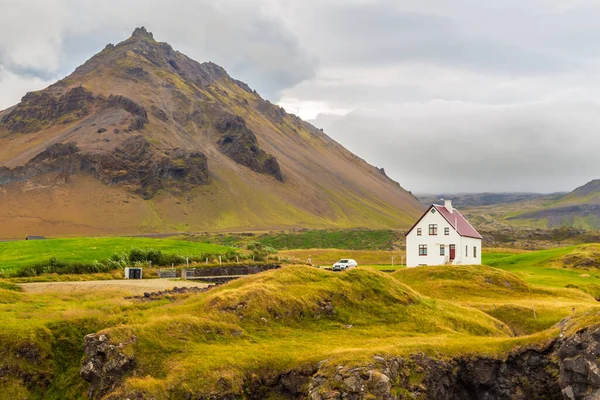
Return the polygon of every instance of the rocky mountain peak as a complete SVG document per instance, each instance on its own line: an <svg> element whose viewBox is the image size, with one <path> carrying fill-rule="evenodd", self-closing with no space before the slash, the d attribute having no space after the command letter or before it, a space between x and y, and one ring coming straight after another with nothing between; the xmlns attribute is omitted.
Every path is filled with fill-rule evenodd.
<svg viewBox="0 0 600 400"><path fill-rule="evenodd" d="M144 26L143 26L135 29L132 34L132 37L138 37L150 39L154 40L153 34L150 32L148 32Z"/></svg>

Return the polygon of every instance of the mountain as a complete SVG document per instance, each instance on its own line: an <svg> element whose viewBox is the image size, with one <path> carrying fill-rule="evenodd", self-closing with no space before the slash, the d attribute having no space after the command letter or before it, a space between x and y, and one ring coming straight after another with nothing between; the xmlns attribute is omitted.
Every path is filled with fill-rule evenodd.
<svg viewBox="0 0 600 400"><path fill-rule="evenodd" d="M600 179L591 181L569 193L553 198L536 207L522 210L512 215L508 216L507 220L520 225L527 225L546 228L565 227L571 227L596 230L600 229Z"/></svg>
<svg viewBox="0 0 600 400"><path fill-rule="evenodd" d="M137 28L130 38L116 45L110 44L67 77L43 90L26 94L18 104L0 113L0 237L20 237L26 234L57 235L122 234L204 230L279 229L302 227L408 227L423 209L416 198L378 169L351 153L320 130L262 98L246 84L230 77L224 69L211 62L197 63L165 43L157 42L145 28Z"/></svg>
<svg viewBox="0 0 600 400"><path fill-rule="evenodd" d="M496 193L484 192L482 193L454 193L432 194L421 194L417 195L421 203L425 205L430 205L434 203L439 203L443 199L451 199L454 205L458 207L474 207L507 204L543 198L550 195L535 193L516 192Z"/></svg>

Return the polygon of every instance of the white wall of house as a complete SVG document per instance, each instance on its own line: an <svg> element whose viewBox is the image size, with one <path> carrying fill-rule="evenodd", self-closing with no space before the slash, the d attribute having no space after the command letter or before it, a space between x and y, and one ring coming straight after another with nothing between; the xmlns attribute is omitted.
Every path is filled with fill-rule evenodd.
<svg viewBox="0 0 600 400"><path fill-rule="evenodd" d="M450 245L455 245L455 259L453 264L481 264L481 240L479 239L460 236L456 230L437 211L433 214L430 209L428 212L406 237L406 263L407 267L414 267L422 265L442 265L449 261L450 257ZM429 235L429 225L437 225L437 235ZM425 245L427 249L427 255L420 255L419 245ZM444 255L441 254L441 247L444 246ZM445 235L445 228L448 228L448 235ZM418 235L418 229L421 229L421 235ZM473 250L474 246L476 249L474 254Z"/></svg>

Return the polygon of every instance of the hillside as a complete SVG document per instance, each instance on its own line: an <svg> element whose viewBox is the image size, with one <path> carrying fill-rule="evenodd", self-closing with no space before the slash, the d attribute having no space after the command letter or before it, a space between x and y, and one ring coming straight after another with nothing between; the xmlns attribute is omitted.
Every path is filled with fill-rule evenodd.
<svg viewBox="0 0 600 400"><path fill-rule="evenodd" d="M529 225L548 228L565 226L595 230L600 229L600 180L593 180L576 189L571 192L554 199L545 202L539 207L514 214L508 216L507 220L519 225Z"/></svg>
<svg viewBox="0 0 600 400"><path fill-rule="evenodd" d="M0 113L0 237L20 237L26 234L66 235L248 229L284 229L296 227L352 227L391 228L408 227L421 211L421 206L413 196L375 167L349 152L318 129L263 99L247 85L230 77L224 69L212 63L197 63L163 43L158 42L143 28L138 28L129 39L116 45L110 44L67 77L46 89L26 94L20 103Z"/></svg>

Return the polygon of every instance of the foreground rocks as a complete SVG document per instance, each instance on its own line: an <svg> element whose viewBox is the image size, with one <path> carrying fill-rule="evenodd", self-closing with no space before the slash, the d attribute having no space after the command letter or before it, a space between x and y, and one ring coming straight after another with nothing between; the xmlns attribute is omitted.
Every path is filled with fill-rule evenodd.
<svg viewBox="0 0 600 400"><path fill-rule="evenodd" d="M173 289L169 289L161 291L153 292L147 292L140 296L133 296L125 297L125 299L143 301L149 301L158 300L171 297L175 295L191 293L200 293L205 292L209 290L218 285L219 284L215 284L204 287L174 287Z"/></svg>
<svg viewBox="0 0 600 400"><path fill-rule="evenodd" d="M80 372L81 377L86 381L91 383L87 396L91 399L99 399L116 388L127 374L132 371L135 366L135 359L131 352L126 351L125 348L137 342L137 338L134 335L128 342L122 343L112 343L109 336L104 334L92 334L86 336L84 340L85 344L85 353Z"/></svg>
<svg viewBox="0 0 600 400"><path fill-rule="evenodd" d="M187 394L185 399L264 399L268 398L324 400L354 400L373 399L390 400L407 399L446 400L526 400L530 399L563 400L591 400L600 399L600 328L590 328L551 343L541 348L532 348L513 353L503 360L488 357L474 358L433 358L419 353L408 357L392 357L374 356L371 364L360 366L331 366L326 360L313 367L304 367L267 377L251 374L244 380L244 394L234 394L235 390L223 383L224 395L213 394L209 396ZM124 353L121 348L135 342L135 338L124 344L109 344L106 335L89 335L86 339L86 353L81 372L82 377L92 383L89 394L91 400L108 393L119 385L119 380L134 369L135 360ZM128 393L127 398L146 399L143 393Z"/></svg>

